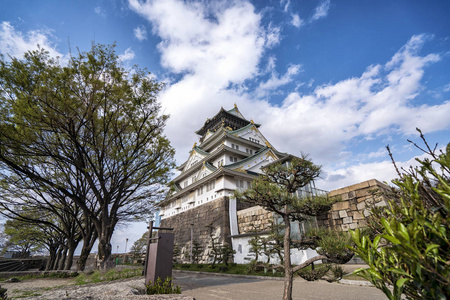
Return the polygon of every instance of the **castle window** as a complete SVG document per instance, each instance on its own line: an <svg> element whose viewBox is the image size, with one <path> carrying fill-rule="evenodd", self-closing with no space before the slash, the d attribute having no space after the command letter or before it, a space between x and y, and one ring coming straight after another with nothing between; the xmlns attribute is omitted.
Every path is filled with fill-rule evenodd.
<svg viewBox="0 0 450 300"><path fill-rule="evenodd" d="M256 139L249 137L250 142L251 141L259 144L261 142L257 139Z"/></svg>
<svg viewBox="0 0 450 300"><path fill-rule="evenodd" d="M242 180L236 180L236 187L239 188L244 188L244 181Z"/></svg>
<svg viewBox="0 0 450 300"><path fill-rule="evenodd" d="M184 181L184 187L185 189L188 185L188 181Z"/></svg>
<svg viewBox="0 0 450 300"><path fill-rule="evenodd" d="M253 150L248 148L246 148L246 152L250 154L253 154Z"/></svg>
<svg viewBox="0 0 450 300"><path fill-rule="evenodd" d="M207 192L214 189L215 187L215 181L210 181L212 182L208 182L206 185L206 190Z"/></svg>
<svg viewBox="0 0 450 300"><path fill-rule="evenodd" d="M203 186L200 186L197 191L197 195L202 195L203 193Z"/></svg>
<svg viewBox="0 0 450 300"><path fill-rule="evenodd" d="M231 162L237 162L237 158L232 156L229 157Z"/></svg>

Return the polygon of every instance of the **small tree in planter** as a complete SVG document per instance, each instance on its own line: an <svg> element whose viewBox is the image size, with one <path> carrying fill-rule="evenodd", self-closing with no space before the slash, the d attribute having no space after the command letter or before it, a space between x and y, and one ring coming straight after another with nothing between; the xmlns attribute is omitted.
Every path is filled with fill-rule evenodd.
<svg viewBox="0 0 450 300"><path fill-rule="evenodd" d="M284 225L283 248L284 255L283 268L285 273L284 290L283 300L288 300L292 299L292 294L293 274L309 265L315 261L327 259L330 254L334 257L340 257L338 249L332 249L331 244L329 250L320 255L316 256L297 266L291 266L290 250L292 244L291 235L291 221L302 221L307 220L309 216L318 216L328 211L337 200L329 198L327 195L310 197L299 197L297 191L308 185L320 175L320 166L315 165L304 155L300 158L290 156L283 160L272 164L263 169L264 173L255 179L252 183L251 187L243 192L235 191L235 197L262 207L279 215L283 221ZM300 245L303 241L295 241ZM315 237L319 240L323 237Z"/></svg>

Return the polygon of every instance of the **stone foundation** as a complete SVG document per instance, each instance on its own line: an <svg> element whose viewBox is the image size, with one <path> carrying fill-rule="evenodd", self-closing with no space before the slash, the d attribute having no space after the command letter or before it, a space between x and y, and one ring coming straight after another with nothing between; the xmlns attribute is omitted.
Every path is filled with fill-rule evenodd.
<svg viewBox="0 0 450 300"><path fill-rule="evenodd" d="M190 256L191 228L193 229L193 241L197 241L203 247L202 252L199 258L199 263L208 263L210 259L209 257L211 240L207 226L211 223L214 228L212 233L219 244L227 244L231 245L229 211L229 197L221 197L199 206L165 219L161 219L161 227L165 227L174 228L174 241L175 247L178 247L180 251L179 260L182 262L190 262Z"/></svg>
<svg viewBox="0 0 450 300"><path fill-rule="evenodd" d="M362 227L367 225L365 218L370 214L370 205L381 206L386 206L386 196L381 192L391 190L388 186L377 180L373 179L343 188L331 191L328 195L333 196L337 196L341 198L341 201L334 204L329 212L322 216L317 217L318 225L345 231Z"/></svg>
<svg viewBox="0 0 450 300"><path fill-rule="evenodd" d="M255 231L260 232L269 230L271 222L273 219L273 213L264 209L260 206L255 206L239 211L238 210L237 214L239 234L243 234L255 232Z"/></svg>

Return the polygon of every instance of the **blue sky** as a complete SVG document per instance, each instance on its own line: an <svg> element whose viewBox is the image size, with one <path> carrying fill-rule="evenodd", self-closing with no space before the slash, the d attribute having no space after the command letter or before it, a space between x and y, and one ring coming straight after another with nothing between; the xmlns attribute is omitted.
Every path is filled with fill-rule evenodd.
<svg viewBox="0 0 450 300"><path fill-rule="evenodd" d="M334 1L330 0L278 1L161 1L114 0L108 1L2 1L0 12L0 53L18 56L40 45L66 61L70 50L88 50L92 42L117 44L117 51L126 67L135 64L147 69L167 85L160 97L164 111L171 115L165 131L177 151L176 158L179 164L186 160L190 149L197 138L194 132L201 127L206 118L213 116L221 107L232 108L235 102L245 117L263 125L261 131L279 151L295 154L308 153L314 161L323 166L323 176L316 186L329 190L373 178L388 182L395 174L384 147L390 145L400 166L408 167L420 153L405 140L418 140L415 127L421 128L432 144L446 145L450 138L450 1ZM122 231L115 239L120 240L133 229Z"/></svg>

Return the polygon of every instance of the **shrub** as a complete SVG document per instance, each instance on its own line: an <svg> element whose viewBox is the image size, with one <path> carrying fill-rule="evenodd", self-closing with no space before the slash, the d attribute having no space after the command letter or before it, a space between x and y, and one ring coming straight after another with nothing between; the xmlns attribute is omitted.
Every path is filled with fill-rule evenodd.
<svg viewBox="0 0 450 300"><path fill-rule="evenodd" d="M312 268L308 267L302 269L298 271L298 275L304 279L308 281L315 281L320 279L330 270L331 266L330 264L323 264Z"/></svg>
<svg viewBox="0 0 450 300"><path fill-rule="evenodd" d="M0 300L6 300L7 298L7 289L3 288L2 289L0 285Z"/></svg>
<svg viewBox="0 0 450 300"><path fill-rule="evenodd" d="M331 272L333 275L334 282L335 281L341 280L344 275L344 270L342 266L338 265L335 265L331 267Z"/></svg>
<svg viewBox="0 0 450 300"><path fill-rule="evenodd" d="M411 168L399 175L400 179L392 181L397 187L389 197L388 205L382 212L372 211L372 218L380 223L373 227L380 231L373 239L357 230L353 231L353 238L356 244L355 251L370 267L356 270L355 273L364 277L384 292L389 299L401 299L405 296L409 299L446 299L450 297L450 241L449 237L450 207L450 144L438 155L435 149L430 148L419 129L426 150L422 150L430 156L422 160L416 159L419 163L419 167Z"/></svg>
<svg viewBox="0 0 450 300"><path fill-rule="evenodd" d="M154 284L150 283L147 287L146 291L148 295L163 294L181 294L181 290L179 286L174 287L174 285L171 277L167 277L163 283L161 279L159 276Z"/></svg>

